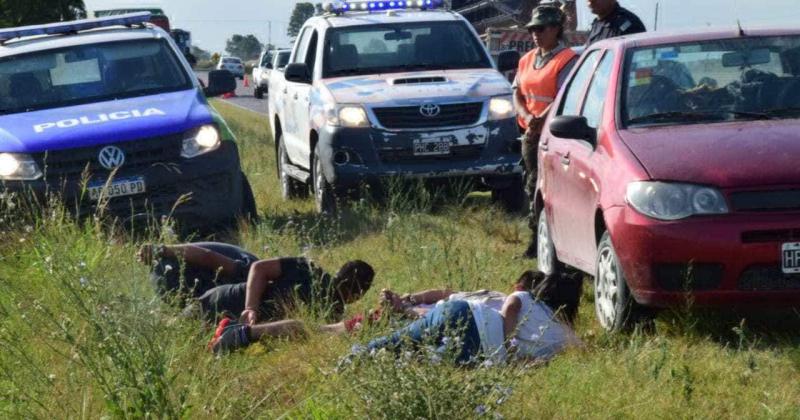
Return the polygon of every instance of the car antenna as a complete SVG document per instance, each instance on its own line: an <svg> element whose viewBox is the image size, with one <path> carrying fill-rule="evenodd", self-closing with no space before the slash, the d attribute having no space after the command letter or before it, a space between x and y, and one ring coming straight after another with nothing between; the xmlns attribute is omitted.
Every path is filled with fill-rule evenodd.
<svg viewBox="0 0 800 420"><path fill-rule="evenodd" d="M739 37L744 37L746 36L745 32L742 27L741 23L739 19L737 19L737 23L739 35Z"/></svg>

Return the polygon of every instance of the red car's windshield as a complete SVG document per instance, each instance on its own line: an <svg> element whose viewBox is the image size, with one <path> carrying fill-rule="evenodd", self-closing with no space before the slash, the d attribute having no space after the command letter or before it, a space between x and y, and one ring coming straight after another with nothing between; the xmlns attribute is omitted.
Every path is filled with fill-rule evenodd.
<svg viewBox="0 0 800 420"><path fill-rule="evenodd" d="M685 124L727 121L738 119L772 119L800 117L800 36L748 37L634 49L627 54L623 96L622 115L626 126L635 126L661 124Z"/></svg>

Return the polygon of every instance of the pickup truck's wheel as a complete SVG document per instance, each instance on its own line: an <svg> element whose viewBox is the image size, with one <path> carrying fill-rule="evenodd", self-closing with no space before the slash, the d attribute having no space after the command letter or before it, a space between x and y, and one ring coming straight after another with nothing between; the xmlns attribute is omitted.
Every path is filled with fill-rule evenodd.
<svg viewBox="0 0 800 420"><path fill-rule="evenodd" d="M257 99L263 99L264 95L264 93L261 87L257 86L256 86L254 90L254 97Z"/></svg>
<svg viewBox="0 0 800 420"><path fill-rule="evenodd" d="M537 260L538 270L547 275L559 273L564 270L563 264L558 260L555 249L554 243L552 239L551 232L547 218L545 209L542 209L539 215L537 229Z"/></svg>
<svg viewBox="0 0 800 420"><path fill-rule="evenodd" d="M631 330L636 324L652 322L653 313L640 305L633 299L609 234L606 230L598 244L597 261L597 270L594 280L594 287L595 309L598 320L603 328L609 331L615 332Z"/></svg>
<svg viewBox="0 0 800 420"><path fill-rule="evenodd" d="M515 178L509 186L505 188L492 190L492 201L500 203L505 210L509 212L519 212L524 206L526 201L526 197L522 179Z"/></svg>
<svg viewBox="0 0 800 420"><path fill-rule="evenodd" d="M321 214L334 215L337 210L336 201L332 187L325 178L321 160L319 157L319 147L314 152L312 179L315 201L317 212Z"/></svg>

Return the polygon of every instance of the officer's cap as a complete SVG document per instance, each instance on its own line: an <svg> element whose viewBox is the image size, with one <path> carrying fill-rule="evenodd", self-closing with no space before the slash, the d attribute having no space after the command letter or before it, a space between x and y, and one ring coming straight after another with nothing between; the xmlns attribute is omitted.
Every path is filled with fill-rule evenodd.
<svg viewBox="0 0 800 420"><path fill-rule="evenodd" d="M562 11L559 7L552 5L542 5L535 8L532 13L531 21L524 27L527 29L538 27L555 26L563 26L564 15Z"/></svg>

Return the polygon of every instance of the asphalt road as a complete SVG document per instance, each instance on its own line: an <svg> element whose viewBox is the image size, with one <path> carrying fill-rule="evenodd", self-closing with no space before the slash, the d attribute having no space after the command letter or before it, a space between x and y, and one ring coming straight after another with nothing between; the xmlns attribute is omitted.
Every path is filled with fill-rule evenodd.
<svg viewBox="0 0 800 420"><path fill-rule="evenodd" d="M248 87L245 87L242 80L237 79L237 83L236 96L224 100L239 106L264 115L267 115L267 97L265 93L264 99L256 99L254 96L254 88L251 79ZM207 82L208 71L197 71L196 74L204 83Z"/></svg>

